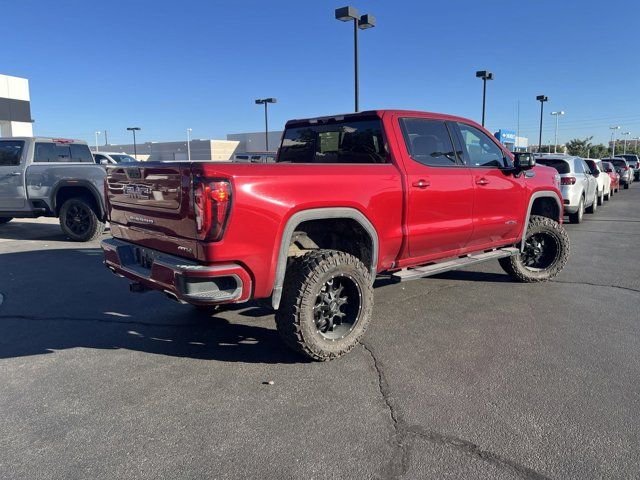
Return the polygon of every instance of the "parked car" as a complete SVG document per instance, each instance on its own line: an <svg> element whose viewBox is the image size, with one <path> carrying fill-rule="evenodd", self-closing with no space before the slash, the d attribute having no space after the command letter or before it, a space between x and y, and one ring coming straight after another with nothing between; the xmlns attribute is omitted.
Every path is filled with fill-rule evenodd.
<svg viewBox="0 0 640 480"><path fill-rule="evenodd" d="M601 160L592 159L584 159L590 169L591 173L597 180L597 196L598 205L602 205L604 201L610 199L610 189L611 179L604 171Z"/></svg>
<svg viewBox="0 0 640 480"><path fill-rule="evenodd" d="M110 164L114 164L127 163L138 162L135 158L123 152L107 152L99 151L93 153L94 158L96 163L104 165Z"/></svg>
<svg viewBox="0 0 640 480"><path fill-rule="evenodd" d="M601 161L605 171L609 175L611 182L611 195L618 193L620 185L620 175L616 171L615 167L612 163L605 161Z"/></svg>
<svg viewBox="0 0 640 480"><path fill-rule="evenodd" d="M560 176L561 190L563 198L565 212L568 214L571 223L581 223L582 221L584 212L595 213L598 205L597 198L598 187L597 184L597 179L593 176L589 167L583 159L579 157L561 154L537 154L536 159L538 164L546 165L554 168Z"/></svg>
<svg viewBox="0 0 640 480"><path fill-rule="evenodd" d="M87 241L97 238L104 230L106 214L103 201L104 193L105 168L96 165L86 142L76 140L36 137L0 138L0 224L5 224L13 218L38 217L43 216L59 218L62 230L71 239L77 241Z"/></svg>
<svg viewBox="0 0 640 480"><path fill-rule="evenodd" d="M619 181L624 189L628 189L633 181L633 177L632 170L627 161L623 158L619 157L613 158L606 158L602 160L613 164L616 170L620 177Z"/></svg>
<svg viewBox="0 0 640 480"><path fill-rule="evenodd" d="M275 164L245 164L212 162L107 166L107 202L113 237L102 242L107 268L133 281L131 291L158 290L181 302L202 306L269 298L276 313L277 328L286 345L315 360L329 360L345 354L356 345L367 329L373 306L373 282L379 272L390 272L396 281L412 280L496 258L504 270L519 282L549 281L563 269L569 254L569 239L561 224L563 209L558 175L553 169L536 165L533 155L526 153L514 157L490 133L470 119L412 111L381 110L287 122Z"/></svg>
<svg viewBox="0 0 640 480"><path fill-rule="evenodd" d="M624 158L627 162L630 168L633 169L633 174L634 172L633 179L636 180L640 180L640 158L635 154L622 154L618 157Z"/></svg>
<svg viewBox="0 0 640 480"><path fill-rule="evenodd" d="M275 154L234 154L234 162L245 163L271 163L275 162Z"/></svg>

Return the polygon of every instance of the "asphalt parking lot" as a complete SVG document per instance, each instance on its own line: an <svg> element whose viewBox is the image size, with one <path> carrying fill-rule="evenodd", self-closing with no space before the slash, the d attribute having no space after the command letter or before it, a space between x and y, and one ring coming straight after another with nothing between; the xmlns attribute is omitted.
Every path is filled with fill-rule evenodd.
<svg viewBox="0 0 640 480"><path fill-rule="evenodd" d="M117 478L531 478L637 478L640 474L639 434L640 430L640 186L633 185L579 225L566 225L573 245L567 269L552 283L533 285L512 283L495 262L406 284L378 281L373 322L363 345L344 358L330 363L310 363L288 352L278 339L271 312L253 303L213 316L171 302L158 293L129 294L127 282L112 275L102 265L98 241L89 245L67 242L54 219L15 221L0 228L0 479Z"/></svg>

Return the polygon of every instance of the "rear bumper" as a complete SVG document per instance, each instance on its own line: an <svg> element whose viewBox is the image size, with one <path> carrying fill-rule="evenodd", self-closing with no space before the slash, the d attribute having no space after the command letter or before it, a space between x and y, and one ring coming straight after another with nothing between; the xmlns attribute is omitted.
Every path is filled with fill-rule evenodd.
<svg viewBox="0 0 640 480"><path fill-rule="evenodd" d="M251 278L243 267L234 263L228 263L217 265L203 265L187 259L171 255L117 239L111 238L102 241L101 245L104 252L104 265L115 273L139 283L150 289L162 291L182 302L200 305L211 305L225 303L240 303L250 299L252 286Z"/></svg>

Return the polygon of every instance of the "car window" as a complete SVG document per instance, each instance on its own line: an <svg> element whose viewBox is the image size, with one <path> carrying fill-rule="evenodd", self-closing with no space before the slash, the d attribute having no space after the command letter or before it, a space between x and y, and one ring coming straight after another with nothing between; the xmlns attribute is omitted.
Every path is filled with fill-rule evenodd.
<svg viewBox="0 0 640 480"><path fill-rule="evenodd" d="M24 143L23 141L0 141L0 166L16 166L20 165Z"/></svg>
<svg viewBox="0 0 640 480"><path fill-rule="evenodd" d="M276 161L281 162L304 163L387 163L386 149L383 135L381 119L374 120L359 120L339 122L331 124L296 127L290 127L285 130Z"/></svg>
<svg viewBox="0 0 640 480"><path fill-rule="evenodd" d="M586 160L585 163L586 163L588 167L590 172L593 174L599 172L598 166L597 166L596 162L590 160Z"/></svg>
<svg viewBox="0 0 640 480"><path fill-rule="evenodd" d="M560 174L566 174L570 173L570 167L567 161L559 159L541 158L536 158L536 163L554 168Z"/></svg>
<svg viewBox="0 0 640 480"><path fill-rule="evenodd" d="M585 172L583 163L581 159L574 159L574 165L575 173L583 173Z"/></svg>
<svg viewBox="0 0 640 480"><path fill-rule="evenodd" d="M107 160L105 159L107 158L102 155L94 154L95 163L99 163L103 160Z"/></svg>
<svg viewBox="0 0 640 480"><path fill-rule="evenodd" d="M414 118L401 118L400 123L407 149L412 159L422 164L429 166L439 166L444 167L451 166L455 166L460 164L452 143L450 135L444 121L428 119Z"/></svg>
<svg viewBox="0 0 640 480"><path fill-rule="evenodd" d="M469 125L462 123L458 123L469 162L471 167L505 167L504 153L489 137L478 129Z"/></svg>
<svg viewBox="0 0 640 480"><path fill-rule="evenodd" d="M49 142L36 142L35 147L34 158L34 162L55 162L57 157L56 156L56 144Z"/></svg>
<svg viewBox="0 0 640 480"><path fill-rule="evenodd" d="M86 144L70 144L69 147L71 155L71 161L76 162L94 162L93 156L89 148Z"/></svg>
<svg viewBox="0 0 640 480"><path fill-rule="evenodd" d="M119 154L121 155L115 154L110 154L111 158L117 163L128 163L137 162L135 158L125 154Z"/></svg>

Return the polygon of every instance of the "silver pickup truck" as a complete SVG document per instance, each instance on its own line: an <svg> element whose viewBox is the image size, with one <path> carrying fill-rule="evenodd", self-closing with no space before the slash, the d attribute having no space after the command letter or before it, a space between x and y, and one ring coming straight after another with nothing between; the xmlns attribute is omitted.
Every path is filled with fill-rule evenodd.
<svg viewBox="0 0 640 480"><path fill-rule="evenodd" d="M104 181L106 174L104 167L96 164L90 150L85 142L76 140L33 137L14 137L12 138L0 138L0 227L14 218L36 217L45 216L59 218L62 230L71 239L77 241L89 241L98 237L104 231L106 215L104 205Z"/></svg>

